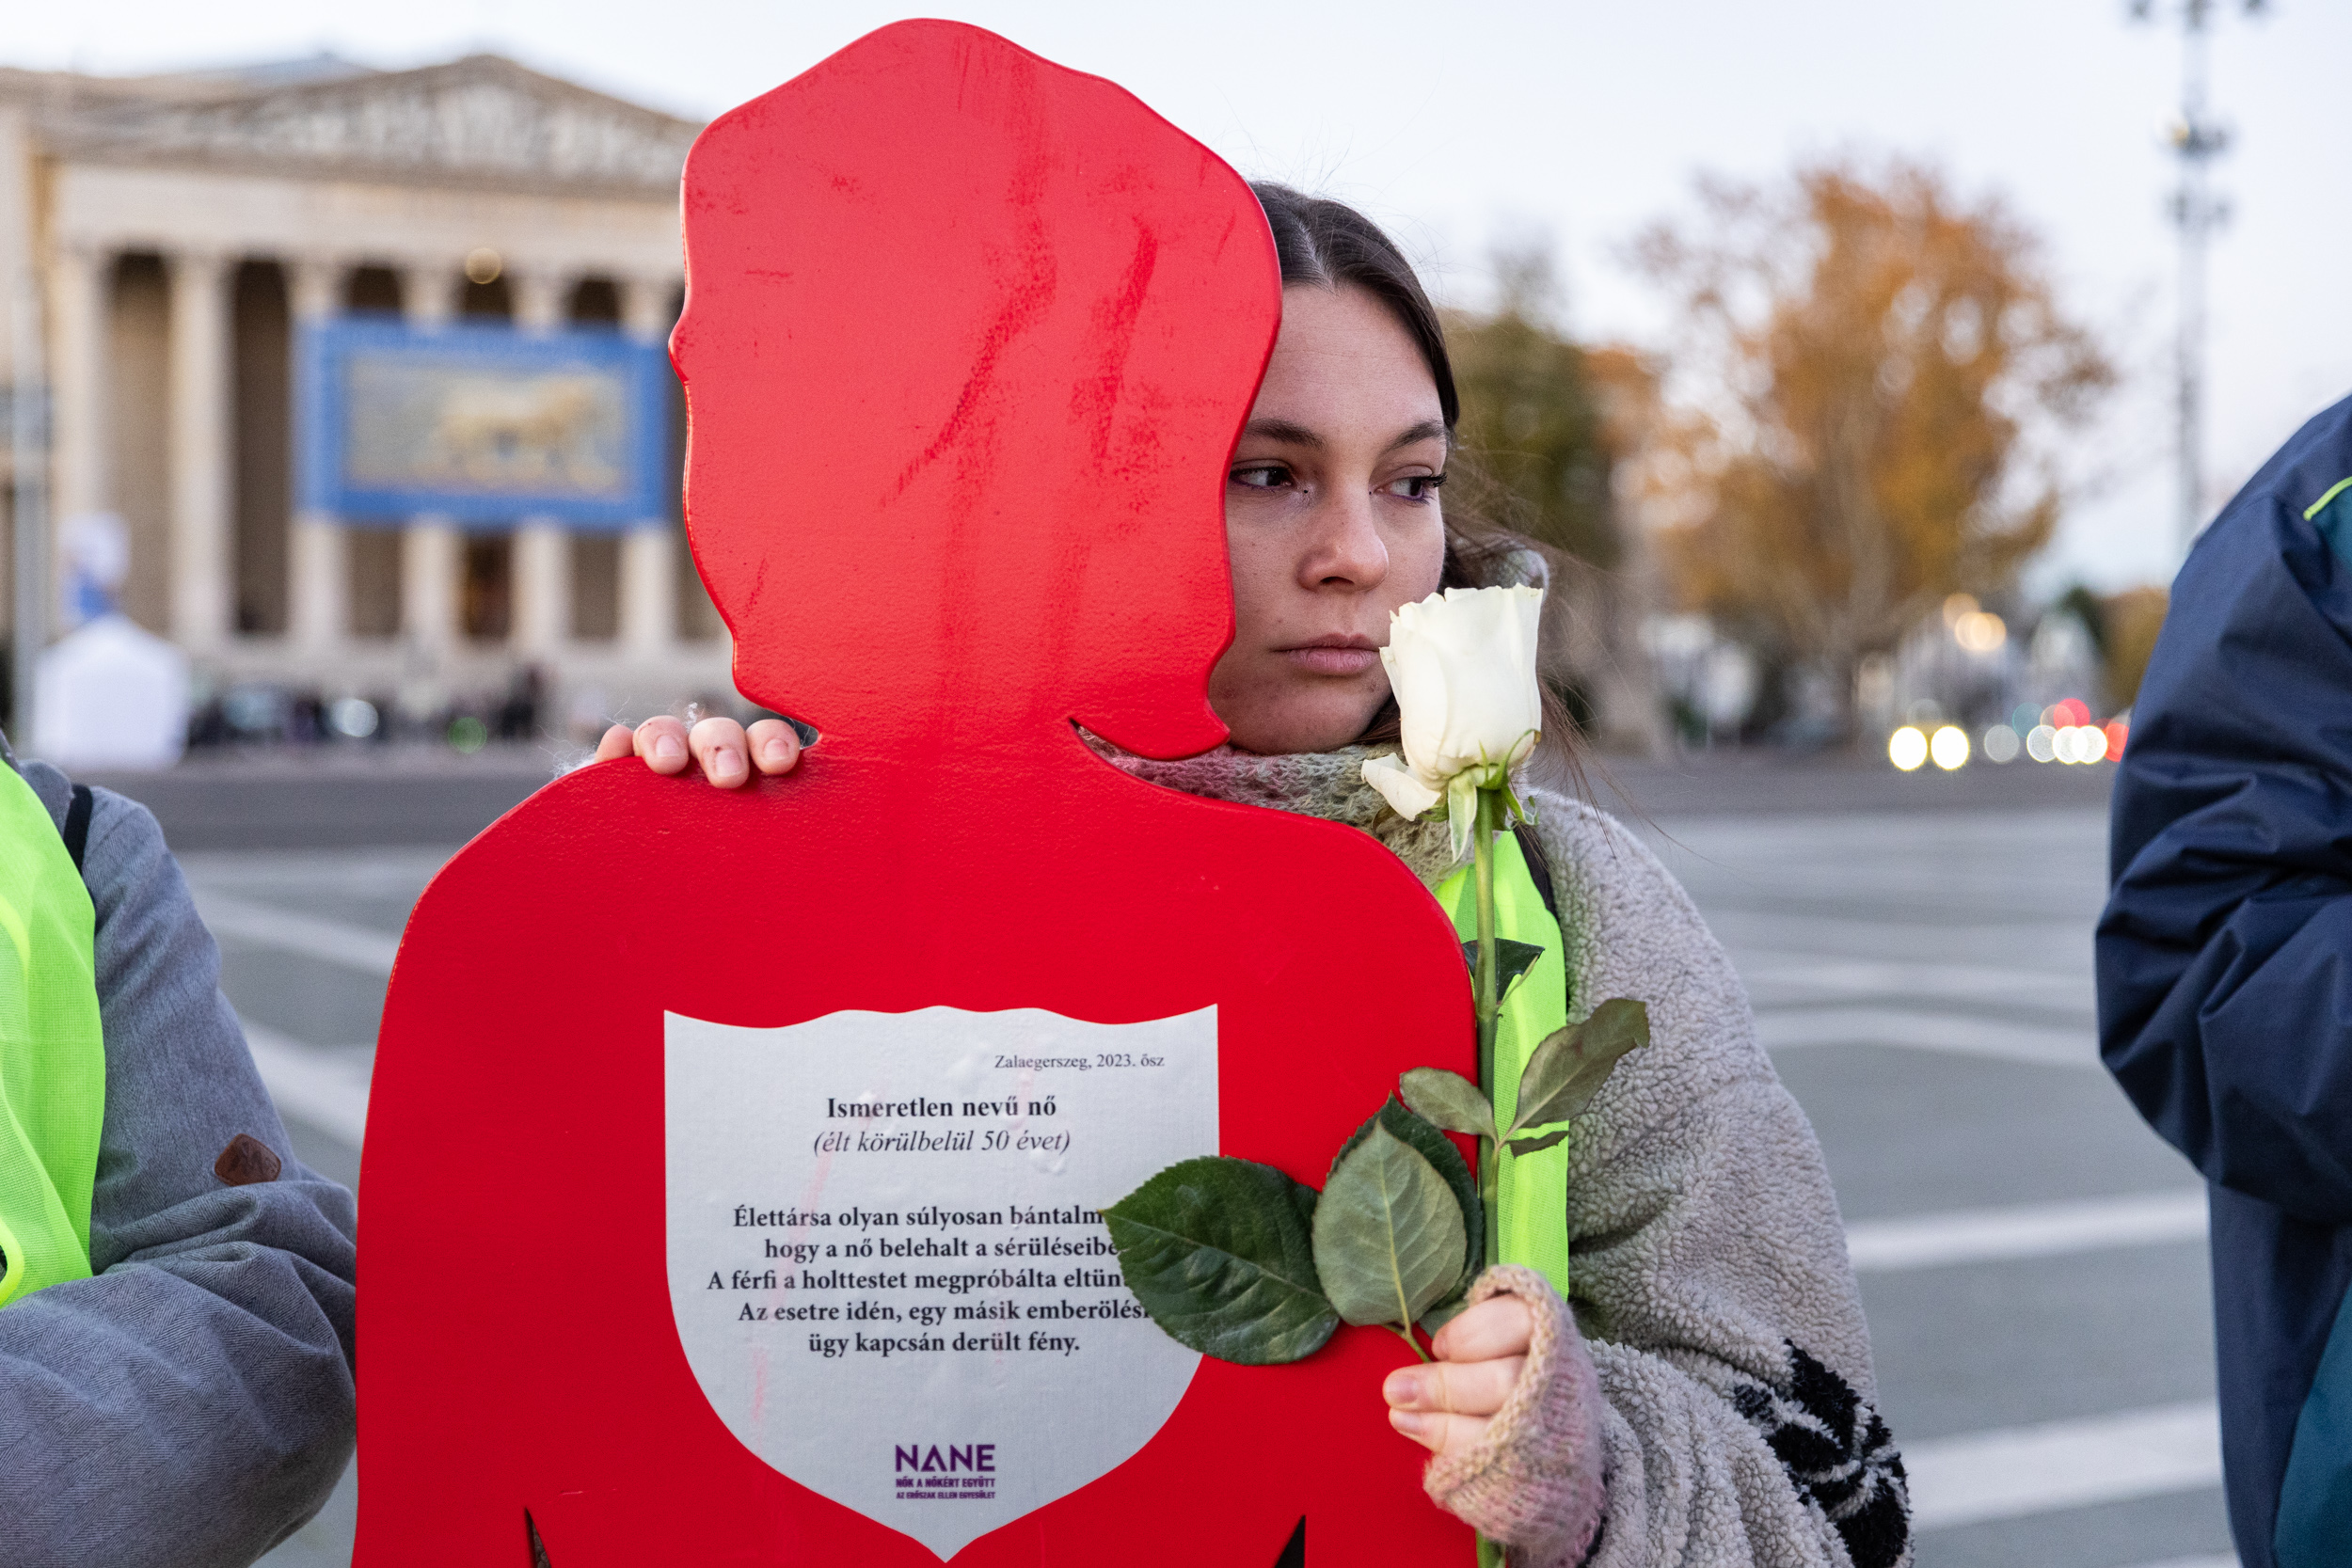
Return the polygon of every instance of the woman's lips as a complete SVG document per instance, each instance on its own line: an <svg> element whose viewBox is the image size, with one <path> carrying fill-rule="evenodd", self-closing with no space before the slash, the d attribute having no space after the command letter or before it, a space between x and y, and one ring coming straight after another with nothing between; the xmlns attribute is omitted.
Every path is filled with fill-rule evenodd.
<svg viewBox="0 0 2352 1568"><path fill-rule="evenodd" d="M1334 639L1280 650L1281 655L1297 668L1319 675L1350 676L1361 674L1376 665L1379 659L1379 650L1362 639Z"/></svg>

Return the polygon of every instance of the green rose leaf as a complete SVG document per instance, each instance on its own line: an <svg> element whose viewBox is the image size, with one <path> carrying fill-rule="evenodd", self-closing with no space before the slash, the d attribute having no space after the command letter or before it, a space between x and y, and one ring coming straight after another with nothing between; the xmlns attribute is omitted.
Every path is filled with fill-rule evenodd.
<svg viewBox="0 0 2352 1568"><path fill-rule="evenodd" d="M1496 942L1497 953L1497 998L1506 997L1518 979L1543 957L1545 951L1540 945L1499 938ZM1478 961L1478 943L1473 940L1462 943L1475 984Z"/></svg>
<svg viewBox="0 0 2352 1568"><path fill-rule="evenodd" d="M1487 1098L1476 1085L1459 1074L1444 1069L1424 1067L1404 1073L1400 1085L1403 1101L1414 1112L1442 1130L1492 1139L1499 1135Z"/></svg>
<svg viewBox="0 0 2352 1568"><path fill-rule="evenodd" d="M1547 1132L1512 1138L1505 1146L1515 1156L1537 1153L1557 1145L1570 1135L1570 1128L1561 1127Z"/></svg>
<svg viewBox="0 0 2352 1568"><path fill-rule="evenodd" d="M1467 1240L1466 1257L1458 1286L1440 1301L1452 1300L1468 1291L1479 1272L1484 1253L1484 1210L1475 1179L1460 1152L1439 1129L1391 1098L1351 1136L1334 1160L1333 1169L1378 1126L1419 1151L1444 1179L1461 1210Z"/></svg>
<svg viewBox="0 0 2352 1568"><path fill-rule="evenodd" d="M1454 1296L1425 1311L1419 1322L1423 1330L1433 1337L1455 1317L1468 1308L1467 1294Z"/></svg>
<svg viewBox="0 0 2352 1568"><path fill-rule="evenodd" d="M1247 1365L1285 1364L1314 1353L1333 1335L1341 1319L1322 1291L1314 1260L1311 1224L1318 1201L1314 1191L1270 1165L1230 1158L1203 1156L1170 1165L1103 1212L1128 1288L1158 1326L1182 1344L1217 1359Z"/></svg>
<svg viewBox="0 0 2352 1568"><path fill-rule="evenodd" d="M1443 1176L1415 1147L1395 1136L1378 1119L1337 1162L1313 1215L1313 1252L1326 1294L1343 1321L1359 1325L1409 1325L1456 1289L1465 1266L1468 1239L1460 1207Z"/></svg>
<svg viewBox="0 0 2352 1568"><path fill-rule="evenodd" d="M1586 1021L1553 1033L1532 1053L1521 1078L1514 1121L1504 1135L1510 1138L1526 1129L1565 1121L1583 1113L1622 1055L1649 1042L1649 1030L1645 1004L1622 998L1603 1002Z"/></svg>

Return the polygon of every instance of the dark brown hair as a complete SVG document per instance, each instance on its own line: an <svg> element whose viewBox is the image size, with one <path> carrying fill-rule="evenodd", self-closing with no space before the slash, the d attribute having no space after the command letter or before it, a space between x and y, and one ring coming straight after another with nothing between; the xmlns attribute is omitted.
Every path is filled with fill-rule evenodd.
<svg viewBox="0 0 2352 1568"><path fill-rule="evenodd" d="M1258 182L1250 184L1272 229L1283 286L1359 287L1385 304L1417 344L1434 377L1449 436L1459 420L1459 402L1439 317L1408 262L1387 234L1362 214L1338 201L1308 196L1277 182Z"/></svg>
<svg viewBox="0 0 2352 1568"><path fill-rule="evenodd" d="M1451 448L1459 415L1459 400L1439 315L1412 268L1393 241L1367 216L1342 202L1309 196L1274 182L1251 182L1274 237L1282 285L1361 289L1384 304L1418 346L1436 385ZM1522 550L1541 556L1532 541L1490 524L1460 516L1448 507L1440 588L1477 586L1492 581L1501 560ZM1543 684L1545 748L1583 791L1574 717L1548 681ZM1382 705L1359 741L1374 744L1397 741L1401 732L1394 698Z"/></svg>

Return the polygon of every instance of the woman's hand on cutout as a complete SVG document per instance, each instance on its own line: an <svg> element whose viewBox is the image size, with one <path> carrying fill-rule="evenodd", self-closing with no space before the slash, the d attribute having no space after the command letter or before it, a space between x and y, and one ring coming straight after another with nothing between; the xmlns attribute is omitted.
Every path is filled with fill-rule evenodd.
<svg viewBox="0 0 2352 1568"><path fill-rule="evenodd" d="M733 718L704 717L690 728L679 719L664 715L645 721L634 729L615 723L599 739L595 761L603 762L637 755L659 774L677 774L696 763L708 783L720 788L737 788L750 780L752 767L770 776L789 772L797 764L803 747L791 724L776 719L759 720L747 730Z"/></svg>
<svg viewBox="0 0 2352 1568"><path fill-rule="evenodd" d="M1461 1454L1478 1442L1518 1380L1532 1341L1533 1320L1526 1305L1516 1297L1497 1296L1461 1312L1439 1331L1433 1340L1434 1363L1404 1367L1389 1375L1383 1388L1392 1427L1442 1457Z"/></svg>

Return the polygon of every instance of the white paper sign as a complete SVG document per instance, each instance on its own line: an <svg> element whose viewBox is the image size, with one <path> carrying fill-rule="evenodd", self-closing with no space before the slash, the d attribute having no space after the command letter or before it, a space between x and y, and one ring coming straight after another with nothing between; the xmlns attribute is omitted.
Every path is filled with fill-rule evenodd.
<svg viewBox="0 0 2352 1568"><path fill-rule="evenodd" d="M1170 1164L1218 1149L1216 1009L1123 1026L1084 1022L1035 1008L986 1013L937 1006L901 1015L850 1010L775 1030L741 1028L666 1015L667 1248L672 1307L687 1357L709 1402L741 1443L787 1478L918 1541L945 1560L974 1539L1083 1486L1130 1458L1170 1417L1200 1360L1153 1326L1125 1288L1099 1212Z"/></svg>

